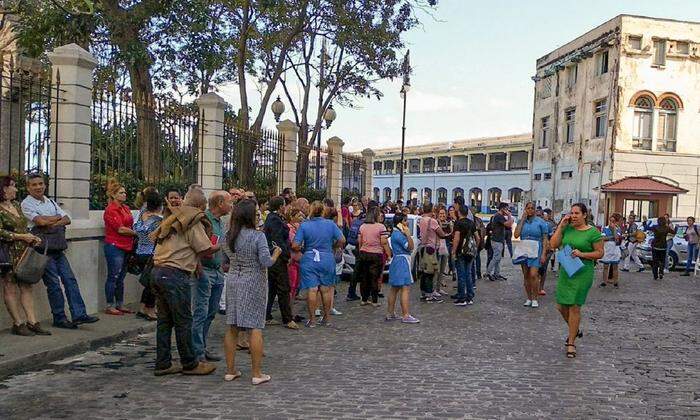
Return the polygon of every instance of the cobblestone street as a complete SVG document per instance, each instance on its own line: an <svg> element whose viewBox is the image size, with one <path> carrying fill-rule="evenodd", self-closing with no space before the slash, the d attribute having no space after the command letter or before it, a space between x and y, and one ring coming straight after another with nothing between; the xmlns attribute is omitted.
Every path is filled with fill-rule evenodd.
<svg viewBox="0 0 700 420"><path fill-rule="evenodd" d="M383 322L385 308L360 307L356 301L349 305L340 297L337 307L345 314L336 318L335 328L303 329L297 333L277 326L266 329L264 371L272 376L271 383L255 387L250 384L250 356L239 351L238 366L243 372L243 380L224 383L224 363L209 377L168 376L159 378L153 377L154 335L150 334L55 364L51 369L10 378L0 384L0 418L242 418L253 417L280 418L398 418L423 417L514 418L603 418L700 417L700 353L698 349L699 279L672 273L662 282L652 282L650 273L622 273L620 290L594 288L591 292L583 317L584 337L578 341L578 358L571 360L564 358L565 327L554 305L555 272L551 274L540 309L523 308L522 280L505 260L509 282L479 282L474 307L456 307L451 304L419 304L414 300L414 314L423 321L417 326ZM210 343L222 354L223 318L217 318Z"/></svg>

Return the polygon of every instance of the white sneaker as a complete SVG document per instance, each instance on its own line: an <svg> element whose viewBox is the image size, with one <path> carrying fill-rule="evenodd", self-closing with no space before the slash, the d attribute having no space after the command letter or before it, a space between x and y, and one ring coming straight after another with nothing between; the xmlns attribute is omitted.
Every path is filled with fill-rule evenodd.
<svg viewBox="0 0 700 420"><path fill-rule="evenodd" d="M528 299L527 299L524 304L523 306L528 307L532 305L533 301L532 301Z"/></svg>
<svg viewBox="0 0 700 420"><path fill-rule="evenodd" d="M315 316L321 316L321 311L320 309L316 309L315 312Z"/></svg>
<svg viewBox="0 0 700 420"><path fill-rule="evenodd" d="M539 306L538 301L536 300L532 300L531 303L531 307L534 308L538 308Z"/></svg>
<svg viewBox="0 0 700 420"><path fill-rule="evenodd" d="M671 272L667 269L664 269L664 273L667 274Z"/></svg>
<svg viewBox="0 0 700 420"><path fill-rule="evenodd" d="M342 315L343 313L334 308L331 308L330 313L330 314L335 316Z"/></svg>
<svg viewBox="0 0 700 420"><path fill-rule="evenodd" d="M433 297L437 299L441 299L442 297L442 295L438 292L434 292L430 295Z"/></svg>

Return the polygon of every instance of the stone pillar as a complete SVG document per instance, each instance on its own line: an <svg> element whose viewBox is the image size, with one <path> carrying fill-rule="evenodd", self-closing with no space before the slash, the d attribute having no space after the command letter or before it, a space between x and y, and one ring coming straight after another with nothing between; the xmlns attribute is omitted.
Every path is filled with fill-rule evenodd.
<svg viewBox="0 0 700 420"><path fill-rule="evenodd" d="M326 163L327 167L327 196L333 200L336 205L340 204L342 193L342 150L344 143L339 137L335 136L327 140L328 152Z"/></svg>
<svg viewBox="0 0 700 420"><path fill-rule="evenodd" d="M506 153L506 163L505 170L508 171L510 170L510 161L511 153L512 152L508 151Z"/></svg>
<svg viewBox="0 0 700 420"><path fill-rule="evenodd" d="M203 121L204 127L204 133L200 132L200 137L198 147L198 174L197 179L200 184L207 195L213 191L221 190L223 185L223 151L224 117L225 101L222 97L215 93L210 92L200 96L196 101L200 111L200 117Z"/></svg>
<svg viewBox="0 0 700 420"><path fill-rule="evenodd" d="M60 80L60 99L52 98L50 161L49 194L56 199L63 209L68 212L73 219L89 219L91 143L91 111L93 78L91 73L98 61L88 52L76 44L70 44L58 47L47 55L52 64L54 91L56 82Z"/></svg>
<svg viewBox="0 0 700 420"><path fill-rule="evenodd" d="M369 197L373 197L373 168L374 158L376 154L372 149L366 148L361 153L363 157L365 162L365 166L364 191L364 195Z"/></svg>
<svg viewBox="0 0 700 420"><path fill-rule="evenodd" d="M296 192L296 173L298 156L297 149L299 127L292 121L287 119L277 124L277 128L282 138L282 162L281 169L282 173L278 177L278 192L281 193L283 189L289 187Z"/></svg>

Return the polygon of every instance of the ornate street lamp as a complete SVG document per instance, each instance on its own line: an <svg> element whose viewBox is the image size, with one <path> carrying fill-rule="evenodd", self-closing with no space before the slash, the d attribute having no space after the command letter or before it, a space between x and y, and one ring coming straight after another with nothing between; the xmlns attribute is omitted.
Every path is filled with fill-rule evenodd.
<svg viewBox="0 0 700 420"><path fill-rule="evenodd" d="M272 103L271 108L272 111L275 117L276 122L279 122L281 114L285 112L285 106L283 102L281 101L279 95L276 100Z"/></svg>
<svg viewBox="0 0 700 420"><path fill-rule="evenodd" d="M400 176L400 182L398 199L403 201L404 187L404 156L405 142L406 120L406 104L407 94L410 89L410 75L411 71L409 55L411 51L407 51L402 65L403 83L400 91L400 95L403 100L403 117L402 128L401 153L399 166Z"/></svg>
<svg viewBox="0 0 700 420"><path fill-rule="evenodd" d="M320 158L321 138L322 124L319 128L319 132L317 138L316 160L315 181L315 189L320 189ZM330 105L325 111L323 115L323 119L326 124L326 129L330 128L331 125L336 118L337 114L332 105Z"/></svg>

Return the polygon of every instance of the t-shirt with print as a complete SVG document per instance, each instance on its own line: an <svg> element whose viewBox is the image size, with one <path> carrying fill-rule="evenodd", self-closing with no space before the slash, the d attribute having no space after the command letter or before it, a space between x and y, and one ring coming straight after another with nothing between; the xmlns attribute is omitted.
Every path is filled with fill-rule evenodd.
<svg viewBox="0 0 700 420"><path fill-rule="evenodd" d="M496 213L493 217L491 221L491 241L498 242L505 242L505 226L506 218L500 213Z"/></svg>
<svg viewBox="0 0 700 420"><path fill-rule="evenodd" d="M359 229L359 233L362 238L362 244L359 251L363 252L379 254L383 253L383 248L381 244L381 235L386 232L386 227L380 223L363 223Z"/></svg>

